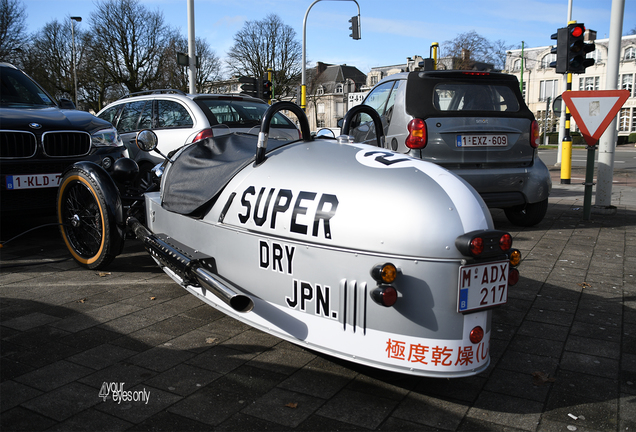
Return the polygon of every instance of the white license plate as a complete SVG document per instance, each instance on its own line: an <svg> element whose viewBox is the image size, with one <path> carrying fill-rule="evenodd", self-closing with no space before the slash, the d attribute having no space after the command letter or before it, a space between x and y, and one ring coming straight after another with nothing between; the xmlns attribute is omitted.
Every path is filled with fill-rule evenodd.
<svg viewBox="0 0 636 432"><path fill-rule="evenodd" d="M478 147L501 146L507 146L507 135L503 134L486 134L482 135L474 134L469 134L465 135L457 135L456 143L458 147Z"/></svg>
<svg viewBox="0 0 636 432"><path fill-rule="evenodd" d="M6 190L29 189L58 187L61 179L61 173L55 174L46 174L12 175L8 175L5 177L6 181Z"/></svg>
<svg viewBox="0 0 636 432"><path fill-rule="evenodd" d="M478 264L463 266L459 268L459 279L458 312L466 312L487 308L507 303L508 279L509 261L500 261L486 264Z"/></svg>

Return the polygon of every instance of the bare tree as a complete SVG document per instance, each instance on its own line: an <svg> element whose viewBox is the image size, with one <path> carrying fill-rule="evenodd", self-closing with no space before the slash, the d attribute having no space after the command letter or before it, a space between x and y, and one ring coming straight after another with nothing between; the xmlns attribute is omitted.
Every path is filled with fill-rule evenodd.
<svg viewBox="0 0 636 432"><path fill-rule="evenodd" d="M163 68L167 65L166 50L170 36L169 28L164 24L163 15L159 12L151 12L144 7L139 0L104 0L96 2L96 11L91 13L92 27L94 38L94 47L100 64L116 83L124 85L130 93L153 88L162 81Z"/></svg>
<svg viewBox="0 0 636 432"><path fill-rule="evenodd" d="M263 21L247 21L242 28L234 37L234 44L227 54L227 67L232 75L246 75L259 78L265 74L268 68L272 68L274 72L275 97L280 99L291 93L293 82L298 80L301 69L302 46L296 39L295 30L290 26L283 23L279 16L270 13Z"/></svg>
<svg viewBox="0 0 636 432"><path fill-rule="evenodd" d="M497 69L504 69L507 56L507 52L515 46L511 44L506 44L505 40L497 40L492 43L492 47L491 58L493 63Z"/></svg>
<svg viewBox="0 0 636 432"><path fill-rule="evenodd" d="M24 6L20 0L0 0L0 61L7 61L11 62L17 60L19 51L23 50L28 40L28 36L25 32L25 28L24 23L27 17Z"/></svg>
<svg viewBox="0 0 636 432"><path fill-rule="evenodd" d="M507 44L502 40L491 42L473 30L468 32L459 34L452 40L444 42L443 47L444 51L443 55L447 57L453 57L455 60L455 69L472 69L475 62L492 63L497 68L502 69L505 63L506 53L512 46Z"/></svg>
<svg viewBox="0 0 636 432"><path fill-rule="evenodd" d="M113 78L99 62L99 54L93 41L93 36L91 32L82 33L82 45L83 49L78 68L78 83L83 99L83 105L85 109L97 112L105 106L111 101L115 100L127 93L127 89L122 85L115 82Z"/></svg>
<svg viewBox="0 0 636 432"><path fill-rule="evenodd" d="M74 92L71 30L70 25L74 24L74 21L65 25L56 20L48 23L34 35L32 43L28 49L28 59L24 65L25 71L30 75L41 85L57 98L63 97L71 99ZM82 33L76 28L76 50L79 59L83 50L83 45L80 41Z"/></svg>

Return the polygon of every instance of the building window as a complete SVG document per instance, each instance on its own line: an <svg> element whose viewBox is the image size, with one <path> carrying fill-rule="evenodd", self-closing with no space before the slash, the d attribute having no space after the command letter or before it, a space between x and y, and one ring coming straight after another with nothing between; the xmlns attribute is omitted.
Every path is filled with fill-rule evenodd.
<svg viewBox="0 0 636 432"><path fill-rule="evenodd" d="M336 116L339 118L344 116L345 114L345 103L341 102L336 102Z"/></svg>
<svg viewBox="0 0 636 432"><path fill-rule="evenodd" d="M322 85L318 87L316 93L318 95L323 95L324 93L324 88Z"/></svg>
<svg viewBox="0 0 636 432"><path fill-rule="evenodd" d="M318 120L317 123L317 128L324 128L325 126L325 120Z"/></svg>
<svg viewBox="0 0 636 432"><path fill-rule="evenodd" d="M633 74L624 74L626 75L621 75L621 89L625 89L630 91L630 96L632 95L633 83Z"/></svg>
<svg viewBox="0 0 636 432"><path fill-rule="evenodd" d="M337 85L335 89L335 93L343 93L343 84L337 84Z"/></svg>
<svg viewBox="0 0 636 432"><path fill-rule="evenodd" d="M541 61L540 68L542 69L546 69L550 67L550 63L557 60L557 58L556 54L551 53L544 56Z"/></svg>
<svg viewBox="0 0 636 432"><path fill-rule="evenodd" d="M318 104L317 105L317 113L320 114L324 114L325 110L324 103L320 103Z"/></svg>
<svg viewBox="0 0 636 432"><path fill-rule="evenodd" d="M596 77L580 77L579 80L579 90L582 91L599 90L599 82L600 80L598 76Z"/></svg>
<svg viewBox="0 0 636 432"><path fill-rule="evenodd" d="M547 80L543 81L540 81L540 92L539 101L545 101L549 99L554 100L558 92L558 80Z"/></svg>
<svg viewBox="0 0 636 432"><path fill-rule="evenodd" d="M516 59L513 63L513 71L520 71L521 69L521 59Z"/></svg>
<svg viewBox="0 0 636 432"><path fill-rule="evenodd" d="M380 78L376 75L372 75L370 78L370 85L372 86L378 83L378 78Z"/></svg>
<svg viewBox="0 0 636 432"><path fill-rule="evenodd" d="M623 108L620 110L619 121L619 131L622 132L629 132L630 122L631 124L630 112L630 108Z"/></svg>
<svg viewBox="0 0 636 432"><path fill-rule="evenodd" d="M636 48L632 46L625 48L623 59L625 61L632 60L636 58Z"/></svg>

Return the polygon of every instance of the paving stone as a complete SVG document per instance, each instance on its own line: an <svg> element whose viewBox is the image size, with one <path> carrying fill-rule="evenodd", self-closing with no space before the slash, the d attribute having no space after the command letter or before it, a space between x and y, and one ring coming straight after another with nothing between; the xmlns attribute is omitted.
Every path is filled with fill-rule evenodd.
<svg viewBox="0 0 636 432"><path fill-rule="evenodd" d="M24 407L57 421L62 421L78 413L99 403L98 394L95 389L80 383L72 382L52 391L47 392L22 404Z"/></svg>
<svg viewBox="0 0 636 432"><path fill-rule="evenodd" d="M32 371L16 378L15 380L22 383L43 391L49 391L66 384L70 383L91 373L92 369L63 360L57 362Z"/></svg>
<svg viewBox="0 0 636 432"><path fill-rule="evenodd" d="M397 401L390 399L379 397L374 397L366 393L353 392L345 389L338 393L324 404L317 412L317 414L347 423L358 425L371 429L377 428L390 414L397 405Z"/></svg>
<svg viewBox="0 0 636 432"><path fill-rule="evenodd" d="M282 425L288 428L294 428L304 421L324 404L324 400L307 395L294 392L278 388L273 388L272 390L258 398L241 411L242 413Z"/></svg>

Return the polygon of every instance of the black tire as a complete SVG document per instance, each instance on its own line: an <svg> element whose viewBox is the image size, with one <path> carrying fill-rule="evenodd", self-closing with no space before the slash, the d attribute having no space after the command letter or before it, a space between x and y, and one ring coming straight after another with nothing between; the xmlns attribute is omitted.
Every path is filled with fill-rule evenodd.
<svg viewBox="0 0 636 432"><path fill-rule="evenodd" d="M106 267L120 251L120 241L112 236L118 236L118 233L112 233L113 217L107 209L107 204L102 187L84 170L74 167L63 176L58 190L57 205L58 221L61 225L61 233L67 247L78 264L90 269L100 269Z"/></svg>
<svg viewBox="0 0 636 432"><path fill-rule="evenodd" d="M504 209L505 215L511 223L517 226L528 227L536 225L543 220L546 214L548 206L548 199L546 198L545 200L534 203L530 203L523 206L512 207Z"/></svg>

